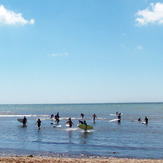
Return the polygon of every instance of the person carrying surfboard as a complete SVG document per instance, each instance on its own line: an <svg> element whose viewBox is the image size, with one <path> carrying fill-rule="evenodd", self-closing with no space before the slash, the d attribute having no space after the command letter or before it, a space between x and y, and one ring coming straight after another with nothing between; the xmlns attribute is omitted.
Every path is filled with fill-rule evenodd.
<svg viewBox="0 0 163 163"><path fill-rule="evenodd" d="M85 125L86 125L85 131L87 131L87 124L85 119L83 123Z"/></svg>
<svg viewBox="0 0 163 163"><path fill-rule="evenodd" d="M72 121L70 117L67 122L64 124L69 124L70 129L74 123Z"/></svg>
<svg viewBox="0 0 163 163"><path fill-rule="evenodd" d="M26 126L27 120L27 119L24 115L23 122L23 126Z"/></svg>
<svg viewBox="0 0 163 163"><path fill-rule="evenodd" d="M86 131L94 128L92 127L94 126L89 125L88 126L85 120L83 121L79 120L79 125L77 126L81 129L84 129Z"/></svg>

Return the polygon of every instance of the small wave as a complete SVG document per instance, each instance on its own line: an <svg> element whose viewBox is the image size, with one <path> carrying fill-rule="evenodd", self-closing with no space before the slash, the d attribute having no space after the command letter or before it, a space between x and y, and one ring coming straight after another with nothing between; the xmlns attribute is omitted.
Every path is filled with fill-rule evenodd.
<svg viewBox="0 0 163 163"><path fill-rule="evenodd" d="M67 128L63 130L67 131L75 131L79 129L77 128Z"/></svg>
<svg viewBox="0 0 163 163"><path fill-rule="evenodd" d="M0 115L0 117L25 117L23 116L30 117L46 117L50 115L35 115L31 114L29 115Z"/></svg>
<svg viewBox="0 0 163 163"><path fill-rule="evenodd" d="M117 116L117 114L108 114L111 116ZM120 114L123 115L123 113Z"/></svg>
<svg viewBox="0 0 163 163"><path fill-rule="evenodd" d="M12 111L0 111L0 113L10 113Z"/></svg>
<svg viewBox="0 0 163 163"><path fill-rule="evenodd" d="M107 120L109 118L104 117L106 118L102 117L99 117L95 119L98 120Z"/></svg>
<svg viewBox="0 0 163 163"><path fill-rule="evenodd" d="M71 144L73 143L67 142L53 142L41 141L35 140L37 141L32 141L35 143L48 144Z"/></svg>
<svg viewBox="0 0 163 163"><path fill-rule="evenodd" d="M116 116L116 114L108 114L111 116Z"/></svg>
<svg viewBox="0 0 163 163"><path fill-rule="evenodd" d="M95 131L96 130L86 130L86 131L82 129L81 132L84 133L91 133Z"/></svg>

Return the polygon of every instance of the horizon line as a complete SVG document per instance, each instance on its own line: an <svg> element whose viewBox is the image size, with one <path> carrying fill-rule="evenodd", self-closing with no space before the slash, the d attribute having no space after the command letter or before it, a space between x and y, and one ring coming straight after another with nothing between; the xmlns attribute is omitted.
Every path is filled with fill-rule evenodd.
<svg viewBox="0 0 163 163"><path fill-rule="evenodd" d="M12 103L6 104L8 103L4 104L0 104L1 105L77 105L92 104L143 104L147 103L145 104L150 103L163 103L163 102L94 102L82 103L78 102L80 103Z"/></svg>

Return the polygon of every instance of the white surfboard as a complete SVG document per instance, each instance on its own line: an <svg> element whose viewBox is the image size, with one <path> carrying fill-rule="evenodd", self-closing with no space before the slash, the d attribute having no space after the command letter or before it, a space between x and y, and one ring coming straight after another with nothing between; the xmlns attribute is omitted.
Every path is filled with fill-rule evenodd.
<svg viewBox="0 0 163 163"><path fill-rule="evenodd" d="M108 122L111 122L118 121L120 119L113 119Z"/></svg>

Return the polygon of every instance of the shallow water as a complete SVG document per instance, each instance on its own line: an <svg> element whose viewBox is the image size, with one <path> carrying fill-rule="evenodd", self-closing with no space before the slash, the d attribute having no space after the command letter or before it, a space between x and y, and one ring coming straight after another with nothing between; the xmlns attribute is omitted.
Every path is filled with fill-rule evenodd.
<svg viewBox="0 0 163 163"><path fill-rule="evenodd" d="M26 155L30 154L47 156L68 157L111 157L109 156L117 157L140 158L146 158L163 159L163 103L138 103L134 104L95 104L51 105L0 105L0 156L17 155ZM95 128L86 132L77 127L80 118L80 113L84 113L87 124L91 125ZM51 113L56 114L58 111L60 114L60 121L59 125L55 125L55 121L50 119ZM18 118L23 118L24 114L27 118L28 122L26 127L22 127L22 124L17 121ZM122 119L120 124L112 120L117 118L115 114L117 111L122 113ZM149 120L149 124L145 125L137 121L139 117L143 119L146 115ZM70 116L74 124L72 128L65 126L65 123ZM36 121L39 117L42 121L41 130L37 129ZM92 116L95 112L97 116L96 123L93 123Z"/></svg>

